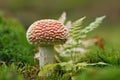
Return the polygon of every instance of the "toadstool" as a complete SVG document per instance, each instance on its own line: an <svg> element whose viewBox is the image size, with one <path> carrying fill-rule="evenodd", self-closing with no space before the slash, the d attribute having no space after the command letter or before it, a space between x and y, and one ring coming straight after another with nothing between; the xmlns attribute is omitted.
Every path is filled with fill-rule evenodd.
<svg viewBox="0 0 120 80"><path fill-rule="evenodd" d="M40 65L40 69L43 66L47 64L50 64L55 63L55 59L54 56L57 52L56 50L55 52L54 45L61 44L65 43L65 42L67 39L67 29L65 28L63 23L57 20L49 19L42 19L44 20L39 20L33 23L28 29L26 34L28 42L31 44L41 45L40 46L39 52L40 54L39 61Z"/></svg>

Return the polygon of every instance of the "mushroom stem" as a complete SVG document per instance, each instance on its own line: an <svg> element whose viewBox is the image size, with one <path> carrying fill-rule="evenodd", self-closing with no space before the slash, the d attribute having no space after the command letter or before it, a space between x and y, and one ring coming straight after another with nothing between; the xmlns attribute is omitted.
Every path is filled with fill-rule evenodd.
<svg viewBox="0 0 120 80"><path fill-rule="evenodd" d="M41 46L39 51L40 55L39 60L40 68L41 70L41 67L47 64L51 64L55 63L55 59L54 54L55 56L56 52L53 45L47 45L45 46Z"/></svg>

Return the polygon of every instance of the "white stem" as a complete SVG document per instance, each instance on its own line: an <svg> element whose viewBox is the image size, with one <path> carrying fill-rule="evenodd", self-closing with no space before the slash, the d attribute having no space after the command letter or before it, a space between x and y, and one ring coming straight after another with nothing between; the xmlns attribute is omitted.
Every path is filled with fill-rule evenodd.
<svg viewBox="0 0 120 80"><path fill-rule="evenodd" d="M39 51L40 55L39 60L40 68L45 65L47 64L51 64L55 63L55 57L54 56L56 52L54 49L54 47L50 45L46 46L41 46Z"/></svg>

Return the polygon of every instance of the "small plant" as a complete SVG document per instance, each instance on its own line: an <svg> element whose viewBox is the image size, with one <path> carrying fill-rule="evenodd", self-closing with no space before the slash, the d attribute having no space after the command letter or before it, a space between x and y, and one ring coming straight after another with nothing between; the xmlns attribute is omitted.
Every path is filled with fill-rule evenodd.
<svg viewBox="0 0 120 80"><path fill-rule="evenodd" d="M32 65L25 63L24 63L18 62L20 63L16 63L17 67L17 72L18 74L22 74L25 79L38 79L40 77L37 76L39 71L39 66L37 65Z"/></svg>
<svg viewBox="0 0 120 80"><path fill-rule="evenodd" d="M39 73L38 75L40 76L44 76L45 75L50 71L54 69L54 73L53 71L53 74L51 74L48 75L51 76L55 76L53 75L54 74L57 75L62 77L60 78L67 78L67 80L71 77L77 74L78 72L86 70L88 67L102 67L109 66L109 64L101 62L95 63L85 63L87 62L78 63L64 62L60 63L53 64L45 65Z"/></svg>
<svg viewBox="0 0 120 80"><path fill-rule="evenodd" d="M56 48L60 51L61 54L59 55L62 56L62 58L61 60L64 61L71 61L69 60L74 59L73 61L77 62L79 59L78 60L75 58L78 58L76 57L81 58L79 57L83 55L79 55L85 52L85 49L80 47L82 47L82 43L81 45L82 41L81 40L85 38L86 38L87 34L88 33L90 32L99 26L102 22L105 17L106 16L104 16L96 18L96 20L88 25L89 26L83 27L82 22L83 24L83 21L86 17L81 18L73 22L69 21L66 23L66 27L68 30L68 38L66 42L66 43L61 46L61 45ZM66 17L65 13L63 13L60 18L59 20L63 22L64 24ZM67 59L63 58L63 57L67 57L65 58Z"/></svg>
<svg viewBox="0 0 120 80"><path fill-rule="evenodd" d="M23 76L19 75L17 72L17 68L15 64L14 63L8 66L4 63L4 65L3 63L0 67L0 80L24 80Z"/></svg>

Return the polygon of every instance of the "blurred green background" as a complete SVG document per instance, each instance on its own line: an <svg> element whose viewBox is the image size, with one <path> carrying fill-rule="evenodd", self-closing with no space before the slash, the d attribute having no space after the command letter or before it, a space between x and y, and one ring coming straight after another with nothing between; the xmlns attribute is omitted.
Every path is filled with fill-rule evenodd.
<svg viewBox="0 0 120 80"><path fill-rule="evenodd" d="M100 36L104 38L107 41L113 42L113 44L120 45L120 9L120 0L0 0L0 11L3 11L5 16L7 17L11 16L17 18L25 27L26 30L29 26L31 24L35 21L40 19L44 19L49 18L58 19L58 18L64 10L67 14L67 20L71 20L73 21L84 16L88 17L87 18L84 25L86 25L90 22L92 21L97 17L101 16L106 15L106 19L103 22L101 26L89 34L90 38L92 36Z"/></svg>

